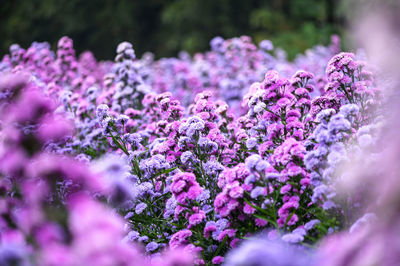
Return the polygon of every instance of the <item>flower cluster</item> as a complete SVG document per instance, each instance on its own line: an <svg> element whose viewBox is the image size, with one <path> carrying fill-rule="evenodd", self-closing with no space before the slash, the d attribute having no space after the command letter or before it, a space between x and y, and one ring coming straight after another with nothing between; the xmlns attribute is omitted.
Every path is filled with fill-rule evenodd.
<svg viewBox="0 0 400 266"><path fill-rule="evenodd" d="M346 176L340 172L342 165L366 149L376 152L379 108L383 97L365 63L358 60L358 56L350 53L339 53L337 37L329 47L317 46L290 63L267 39L256 46L248 36L225 40L217 36L211 42L211 51L192 56L182 52L178 58L154 60L149 54L137 59L131 43L123 42L118 46L115 62L98 62L89 51L76 57L72 40L67 37L60 39L56 53L46 43L35 43L26 50L15 44L0 63L0 201L0 263L9 264L14 261L52 266L62 260L67 265L195 265L261 263L260 256L266 256L272 265L289 265L284 250L301 265L310 265L315 259L305 247L316 243L328 234L349 226L349 206L359 214L366 210L356 207L362 203L356 193L349 193L344 202L335 188ZM370 222L368 215L353 227L358 228ZM261 238L245 242L259 232Z"/></svg>

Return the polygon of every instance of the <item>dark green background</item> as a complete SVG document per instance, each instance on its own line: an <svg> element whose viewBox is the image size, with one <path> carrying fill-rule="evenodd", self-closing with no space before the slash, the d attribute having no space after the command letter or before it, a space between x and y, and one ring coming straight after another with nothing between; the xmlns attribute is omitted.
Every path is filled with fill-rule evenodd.
<svg viewBox="0 0 400 266"><path fill-rule="evenodd" d="M263 39L271 39L275 46L283 47L291 57L318 43L327 44L332 33L339 33L344 24L343 20L338 13L338 0L171 0L122 0L118 1L100 0L0 0L0 55L6 54L11 43L18 43L27 48L34 41L48 41L54 46L60 37L67 35L73 39L77 51L91 50L98 59L113 59L116 47L121 41L131 41L138 55L146 51L154 52L156 57L175 56L181 50L192 52L209 50L209 40L218 35L226 38L249 34L257 43Z"/></svg>

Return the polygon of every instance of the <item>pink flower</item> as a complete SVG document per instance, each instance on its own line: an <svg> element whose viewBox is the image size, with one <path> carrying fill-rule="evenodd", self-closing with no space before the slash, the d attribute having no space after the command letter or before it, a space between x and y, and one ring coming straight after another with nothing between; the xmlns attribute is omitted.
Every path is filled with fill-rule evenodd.
<svg viewBox="0 0 400 266"><path fill-rule="evenodd" d="M294 208L297 209L299 207L299 203L296 201L291 201L287 202L282 205L282 209L290 209Z"/></svg>
<svg viewBox="0 0 400 266"><path fill-rule="evenodd" d="M230 247L233 248L235 248L240 240L241 239L235 238L230 242Z"/></svg>
<svg viewBox="0 0 400 266"><path fill-rule="evenodd" d="M189 188L187 195L189 199L195 200L197 197L201 195L203 190L197 182L193 185L193 186Z"/></svg>
<svg viewBox="0 0 400 266"><path fill-rule="evenodd" d="M209 225L205 227L203 233L204 237L206 238L210 237L212 232L216 231L217 229L215 225Z"/></svg>
<svg viewBox="0 0 400 266"><path fill-rule="evenodd" d="M296 224L299 219L297 215L295 214L294 213L290 219L287 224L290 226L294 225L295 224Z"/></svg>
<svg viewBox="0 0 400 266"><path fill-rule="evenodd" d="M244 191L242 187L239 186L239 182L237 181L236 181L232 184L233 188L229 189L229 196L236 199L238 198L242 198L243 196ZM230 186L229 184L228 186Z"/></svg>
<svg viewBox="0 0 400 266"><path fill-rule="evenodd" d="M186 186L186 182L182 180L177 180L179 181L173 182L173 184L171 186L171 191L172 193L176 193L176 194L181 192L185 187Z"/></svg>
<svg viewBox="0 0 400 266"><path fill-rule="evenodd" d="M206 218L205 213L205 212L200 210L199 213L195 213L190 216L189 219L189 225L193 226L199 224Z"/></svg>
<svg viewBox="0 0 400 266"><path fill-rule="evenodd" d="M185 204L187 199L195 200L201 194L203 190L197 182L195 177L194 174L190 173L176 173L173 178L173 182L171 186L171 191L174 195L178 202L182 204Z"/></svg>
<svg viewBox="0 0 400 266"><path fill-rule="evenodd" d="M278 106L280 108L284 108L289 105L290 105L291 101L287 98L282 98L278 100L276 104L276 106Z"/></svg>
<svg viewBox="0 0 400 266"><path fill-rule="evenodd" d="M152 260L152 265L155 266L177 266L175 265L189 266L194 265L195 255L195 254L189 252L185 252L182 248L178 248L174 249L169 249L161 256L153 257Z"/></svg>
<svg viewBox="0 0 400 266"><path fill-rule="evenodd" d="M282 188L281 186L280 193L282 194L286 194L290 191L292 187L291 184L288 184L284 185Z"/></svg>
<svg viewBox="0 0 400 266"><path fill-rule="evenodd" d="M217 256L213 258L212 261L213 264L218 264L216 265L223 263L224 261L224 257L220 256Z"/></svg>
<svg viewBox="0 0 400 266"><path fill-rule="evenodd" d="M57 141L61 140L67 136L68 136L72 135L73 129L73 124L72 122L61 117L46 117L45 119L41 121L42 125L39 127L38 131L38 135L39 139L43 142L50 141Z"/></svg>
<svg viewBox="0 0 400 266"><path fill-rule="evenodd" d="M227 195L223 193L219 193L216 197L214 201L214 205L216 208L220 208L224 206L229 200L230 199L226 196Z"/></svg>
<svg viewBox="0 0 400 266"><path fill-rule="evenodd" d="M235 209L239 206L239 203L236 199L232 199L228 202L227 207L230 211L231 211Z"/></svg>
<svg viewBox="0 0 400 266"><path fill-rule="evenodd" d="M218 237L218 241L222 242L225 237L228 236L230 238L234 237L236 233L237 230L235 229L226 229L220 233Z"/></svg>
<svg viewBox="0 0 400 266"><path fill-rule="evenodd" d="M306 177L304 179L303 177L300 181L300 183L302 186L306 186L310 185L310 178Z"/></svg>
<svg viewBox="0 0 400 266"><path fill-rule="evenodd" d="M189 239L192 235L192 233L190 230L186 229L179 231L173 235L172 236L169 242L171 249L175 249L183 245L186 245L188 242L188 237Z"/></svg>
<svg viewBox="0 0 400 266"><path fill-rule="evenodd" d="M244 203L244 205L243 212L247 214L253 214L256 210L252 207L246 203Z"/></svg>
<svg viewBox="0 0 400 266"><path fill-rule="evenodd" d="M263 227L267 225L268 223L268 222L262 219L256 218L255 221L256 226L261 227Z"/></svg>

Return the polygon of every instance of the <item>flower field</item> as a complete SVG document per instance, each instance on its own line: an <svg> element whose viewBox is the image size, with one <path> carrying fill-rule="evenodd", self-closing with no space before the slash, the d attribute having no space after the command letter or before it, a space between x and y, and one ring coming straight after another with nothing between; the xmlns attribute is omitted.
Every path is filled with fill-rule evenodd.
<svg viewBox="0 0 400 266"><path fill-rule="evenodd" d="M150 52L137 59L132 43L124 42L118 45L114 62L98 62L89 51L76 55L71 38L61 37L54 52L47 43L35 43L25 49L14 43L0 63L0 265L150 265L158 266L213 265L273 265L284 266L333 265L399 265L400 251L398 214L400 189L396 178L397 150L387 148L387 142L398 148L400 141L388 127L385 105L387 99L365 54L361 51L354 53L340 51L340 39L333 35L331 45L313 47L291 61L286 60L285 52L266 40L255 45L248 36L229 39L215 38L211 40L209 51L191 56L183 52L176 58L155 59Z"/></svg>

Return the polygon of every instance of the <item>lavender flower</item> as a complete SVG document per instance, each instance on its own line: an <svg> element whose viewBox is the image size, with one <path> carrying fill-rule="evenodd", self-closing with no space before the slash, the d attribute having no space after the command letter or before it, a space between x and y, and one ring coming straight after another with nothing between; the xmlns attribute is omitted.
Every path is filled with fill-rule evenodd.
<svg viewBox="0 0 400 266"><path fill-rule="evenodd" d="M255 138L250 138L246 141L246 145L247 149L251 150L252 149L256 147L257 145L257 139Z"/></svg>
<svg viewBox="0 0 400 266"><path fill-rule="evenodd" d="M270 241L265 239L257 238L246 241L237 249L229 253L225 261L225 265L233 266L250 265L280 266L291 266L312 265L314 260L313 255L309 253L305 250L276 241Z"/></svg>
<svg viewBox="0 0 400 266"><path fill-rule="evenodd" d="M261 196L264 196L265 190L265 188L257 186L258 187L256 187L252 190L250 196L251 194L251 198L255 199Z"/></svg>
<svg viewBox="0 0 400 266"><path fill-rule="evenodd" d="M142 202L143 203L139 203L137 206L136 204L135 211L137 214L141 214L147 207L147 204Z"/></svg>
<svg viewBox="0 0 400 266"><path fill-rule="evenodd" d="M158 246L159 248L159 244L155 242L151 241L153 242L148 243L146 246L146 252L149 253L154 251L157 250Z"/></svg>

